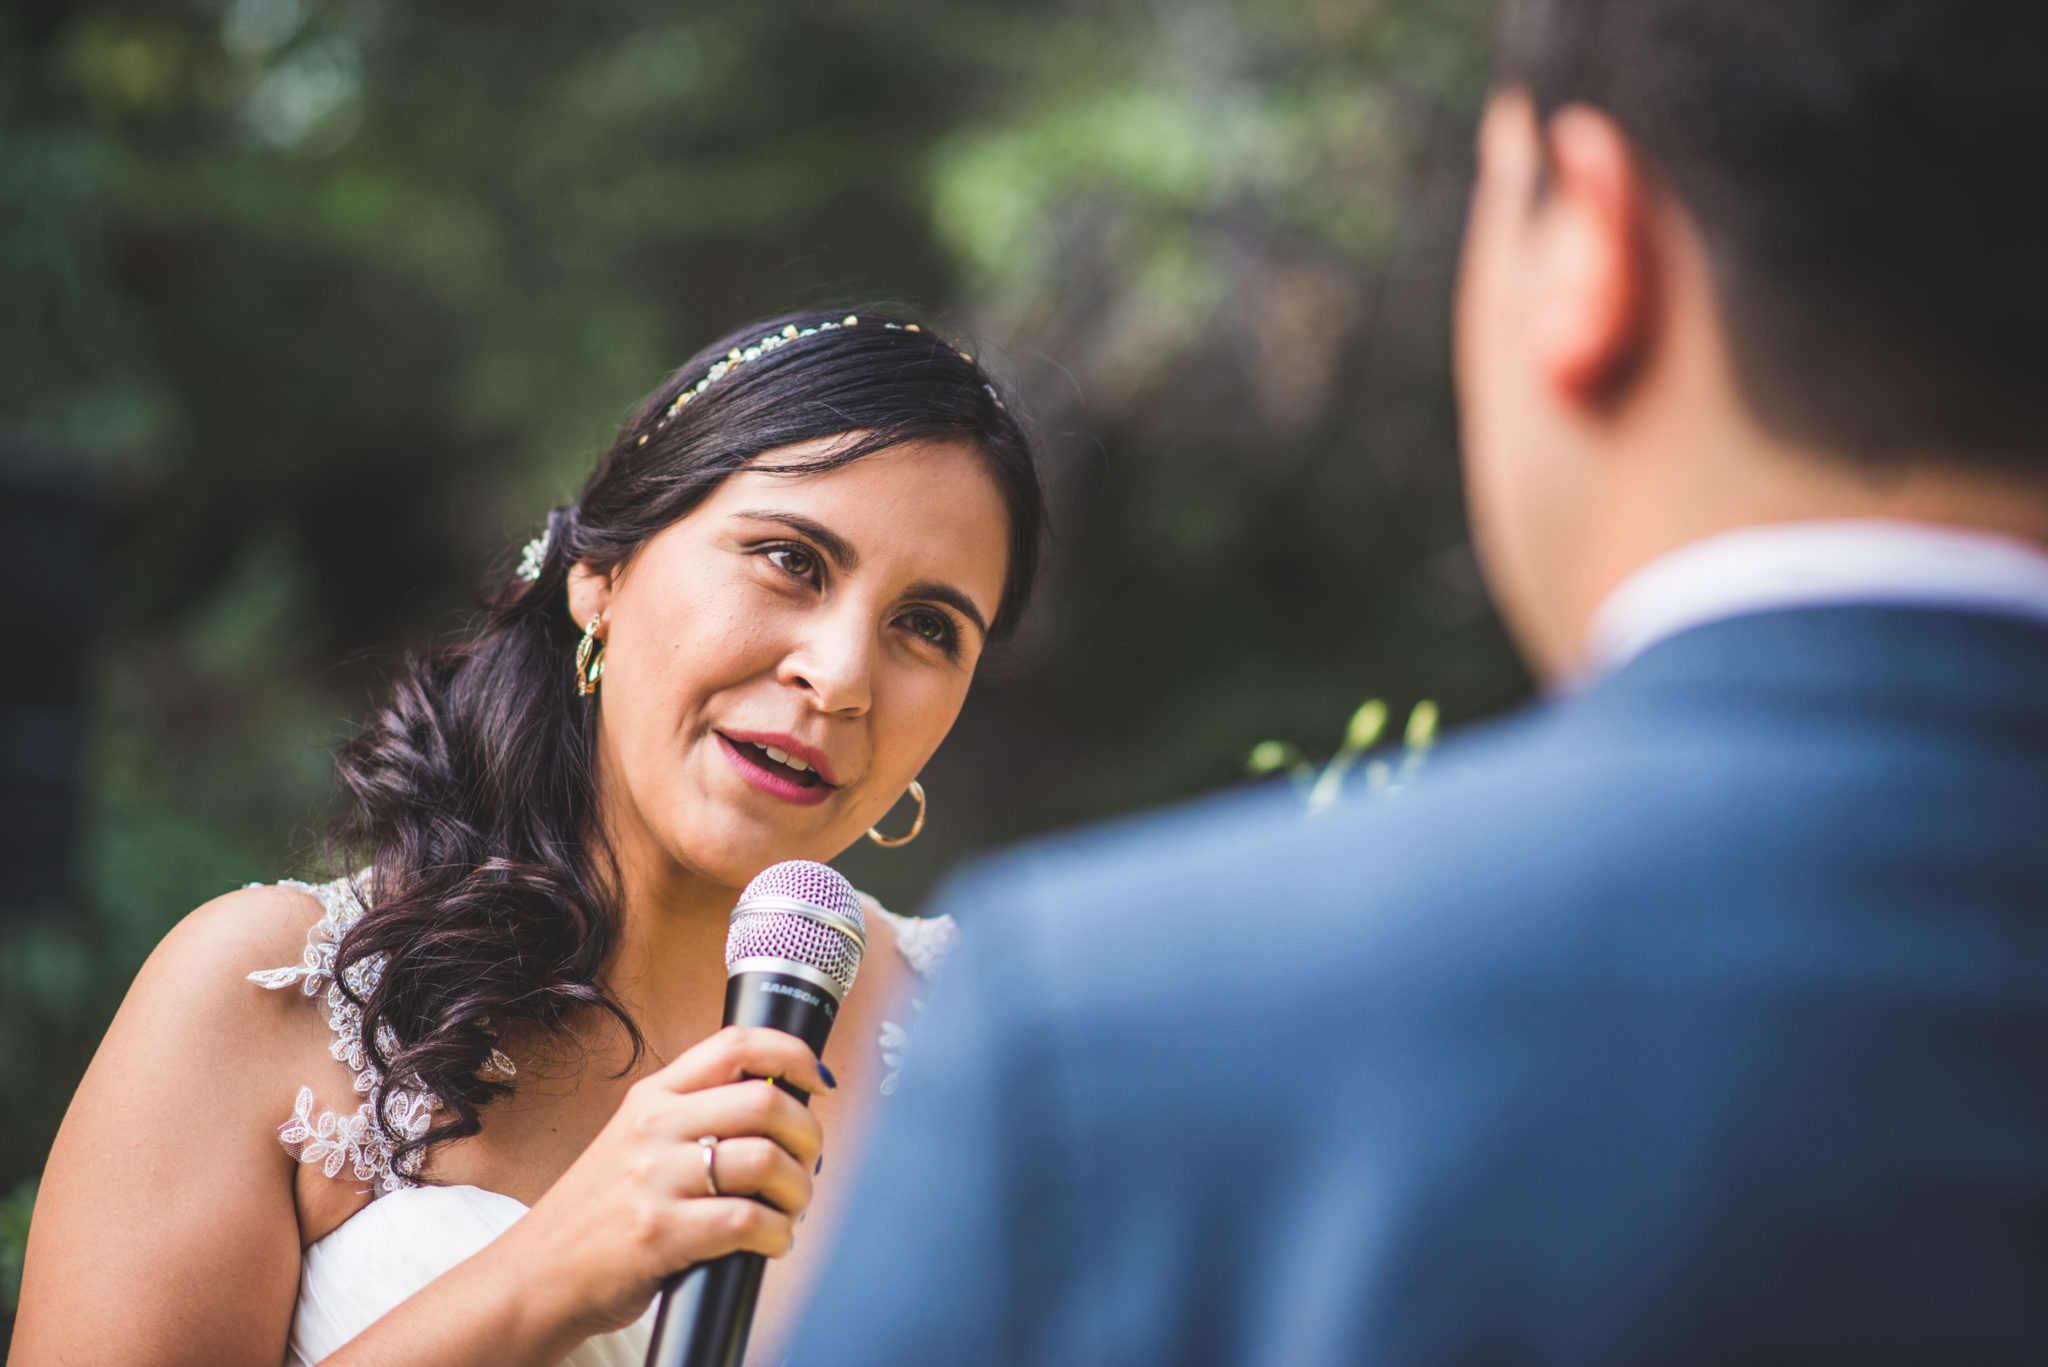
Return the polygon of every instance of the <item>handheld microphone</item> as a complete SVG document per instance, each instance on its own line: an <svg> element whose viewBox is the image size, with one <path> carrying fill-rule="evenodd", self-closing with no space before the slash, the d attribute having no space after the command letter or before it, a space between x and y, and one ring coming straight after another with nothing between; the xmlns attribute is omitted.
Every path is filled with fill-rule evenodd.
<svg viewBox="0 0 2048 1367"><path fill-rule="evenodd" d="M865 920L856 892L837 870L811 861L793 860L773 865L749 883L732 913L726 951L728 982L724 1018L725 1025L764 1026L795 1034L821 1056L841 1002L854 983L866 945ZM741 1367L766 1261L759 1253L738 1252L684 1269L664 1284L645 1367ZM807 1105L809 1094L778 1078L775 1084Z"/></svg>

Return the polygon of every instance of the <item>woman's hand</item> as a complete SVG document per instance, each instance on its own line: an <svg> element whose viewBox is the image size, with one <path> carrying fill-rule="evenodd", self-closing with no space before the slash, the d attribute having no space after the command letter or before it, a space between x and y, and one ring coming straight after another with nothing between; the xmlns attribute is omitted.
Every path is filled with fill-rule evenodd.
<svg viewBox="0 0 2048 1367"><path fill-rule="evenodd" d="M822 1130L807 1108L765 1078L781 1078L811 1093L829 1088L808 1046L792 1035L771 1029L728 1027L631 1087L617 1112L587 1149L523 1218L484 1255L531 1292L527 1307L549 1328L576 1339L619 1329L639 1318L665 1278L691 1264L745 1249L776 1258L789 1248L796 1220L812 1200L812 1175L822 1147ZM699 1137L718 1135L713 1196Z"/></svg>

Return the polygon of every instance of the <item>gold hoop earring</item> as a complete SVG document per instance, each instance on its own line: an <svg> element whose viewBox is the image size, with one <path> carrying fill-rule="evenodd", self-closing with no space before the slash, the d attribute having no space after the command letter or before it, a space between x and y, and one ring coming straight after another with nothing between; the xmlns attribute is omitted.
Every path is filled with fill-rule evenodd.
<svg viewBox="0 0 2048 1367"><path fill-rule="evenodd" d="M919 782L913 779L908 786L908 793L917 803L917 814L909 831L901 837L884 837L876 827L871 827L867 833L868 838L880 847L893 848L905 845L916 839L924 828L927 811L926 795Z"/></svg>
<svg viewBox="0 0 2048 1367"><path fill-rule="evenodd" d="M603 655L604 643L596 634L603 620L602 613L591 618L575 653L575 670L578 694L587 697L597 692L604 665Z"/></svg>

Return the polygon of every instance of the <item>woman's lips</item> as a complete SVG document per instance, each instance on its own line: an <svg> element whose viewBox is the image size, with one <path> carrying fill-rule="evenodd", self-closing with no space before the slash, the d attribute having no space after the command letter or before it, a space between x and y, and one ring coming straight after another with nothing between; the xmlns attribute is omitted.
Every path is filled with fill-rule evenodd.
<svg viewBox="0 0 2048 1367"><path fill-rule="evenodd" d="M714 732L727 759L743 779L758 790L785 801L802 806L818 805L833 795L834 787L820 776L816 782L803 784L770 767L770 761L751 743L736 740L722 733Z"/></svg>
<svg viewBox="0 0 2048 1367"><path fill-rule="evenodd" d="M790 767L798 771L811 770L828 785L838 786L838 775L834 766L822 750L786 733L721 732L727 739L766 750L770 759L791 761Z"/></svg>

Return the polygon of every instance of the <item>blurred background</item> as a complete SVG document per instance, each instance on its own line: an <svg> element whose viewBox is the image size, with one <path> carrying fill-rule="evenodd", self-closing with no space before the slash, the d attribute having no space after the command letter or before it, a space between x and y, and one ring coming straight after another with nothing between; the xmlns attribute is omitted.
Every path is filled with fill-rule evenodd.
<svg viewBox="0 0 2048 1367"><path fill-rule="evenodd" d="M15 0L0 12L0 550L18 599L0 723L0 1255L12 1259L42 1158L71 1091L137 965L174 919L217 893L308 868L333 797L328 750L364 712L395 654L460 629L485 570L508 565L549 505L570 498L616 424L684 356L736 323L796 307L898 299L925 310L1012 382L1044 438L1057 522L1047 581L1022 639L986 666L960 726L927 774L932 822L918 845L846 857L854 880L905 912L970 851L1242 781L1248 749L1275 736L1327 755L1361 699L1436 700L1453 726L1515 703L1528 687L1485 603L1459 510L1446 320L1490 4L1473 0L757 0L740 5L546 0Z"/></svg>

